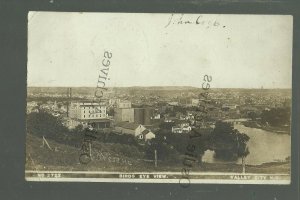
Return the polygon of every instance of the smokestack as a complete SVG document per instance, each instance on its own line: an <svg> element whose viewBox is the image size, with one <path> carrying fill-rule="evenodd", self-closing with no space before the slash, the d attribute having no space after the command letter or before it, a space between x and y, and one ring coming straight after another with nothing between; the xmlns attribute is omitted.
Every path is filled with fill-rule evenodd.
<svg viewBox="0 0 300 200"><path fill-rule="evenodd" d="M69 105L71 101L72 95L72 88L68 88L67 91L67 117L69 117Z"/></svg>
<svg viewBox="0 0 300 200"><path fill-rule="evenodd" d="M69 88L69 98L71 102L72 94L72 88Z"/></svg>

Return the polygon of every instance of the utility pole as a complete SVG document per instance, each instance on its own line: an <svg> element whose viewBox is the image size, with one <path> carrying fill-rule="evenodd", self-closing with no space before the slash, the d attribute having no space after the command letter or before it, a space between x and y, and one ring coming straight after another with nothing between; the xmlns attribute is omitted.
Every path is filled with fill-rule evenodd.
<svg viewBox="0 0 300 200"><path fill-rule="evenodd" d="M242 163L243 171L241 172L245 173L246 171L246 159L245 161L246 157L247 156L243 156L242 159ZM248 145L246 144L244 151L244 152L248 152Z"/></svg>
<svg viewBox="0 0 300 200"><path fill-rule="evenodd" d="M89 155L91 159L92 157L92 150L91 141L89 144Z"/></svg>
<svg viewBox="0 0 300 200"><path fill-rule="evenodd" d="M243 156L242 159L242 169L243 167L242 172L244 175L245 173L245 156Z"/></svg>
<svg viewBox="0 0 300 200"><path fill-rule="evenodd" d="M246 156L242 156L242 172L244 175L245 171L245 160ZM238 137L236 134L237 148L239 149L240 146ZM246 152L247 146L247 144L244 149L244 154Z"/></svg>
<svg viewBox="0 0 300 200"><path fill-rule="evenodd" d="M154 152L155 156L154 154L155 158L155 167L157 167L157 150L155 148Z"/></svg>

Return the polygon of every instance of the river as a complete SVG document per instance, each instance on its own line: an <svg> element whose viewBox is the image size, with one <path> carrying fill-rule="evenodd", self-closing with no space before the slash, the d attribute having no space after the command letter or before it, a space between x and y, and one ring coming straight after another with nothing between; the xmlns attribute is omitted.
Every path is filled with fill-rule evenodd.
<svg viewBox="0 0 300 200"><path fill-rule="evenodd" d="M237 124L233 127L243 133L247 134L250 138L247 144L249 149L250 153L246 158L246 164L253 165L259 165L265 163L272 162L283 161L291 155L291 139L290 135L284 134L279 134L271 132L266 131L261 129L246 127L240 124ZM215 163L225 162L214 158L214 151L207 150L202 158L202 162ZM241 159L237 160L232 163L241 163Z"/></svg>

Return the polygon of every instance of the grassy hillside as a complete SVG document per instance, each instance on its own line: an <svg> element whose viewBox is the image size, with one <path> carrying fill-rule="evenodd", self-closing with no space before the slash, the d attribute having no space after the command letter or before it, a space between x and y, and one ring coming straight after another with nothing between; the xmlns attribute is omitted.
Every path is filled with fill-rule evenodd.
<svg viewBox="0 0 300 200"><path fill-rule="evenodd" d="M92 161L86 165L79 163L80 147L61 144L49 139L47 140L52 150L50 150L46 145L42 146L43 142L41 138L27 133L26 152L26 170L47 170L86 171L119 171L130 172L153 171L175 171L179 172L183 167L182 163L173 164L171 165L162 161L158 161L158 167L154 168L154 163L149 160L145 160L142 153L137 153L135 147L131 147L128 145L93 142ZM290 167L288 162L284 163L269 163L256 166L247 166L245 170L249 173L290 173ZM211 171L216 172L241 172L241 165L225 163L221 164L202 163L200 167L196 164L192 167L191 172ZM122 148L135 152L135 155L129 156L125 156L126 152L122 152Z"/></svg>
<svg viewBox="0 0 300 200"><path fill-rule="evenodd" d="M128 145L116 144L107 144L99 142L92 142L92 161L87 164L81 164L79 161L79 157L81 153L80 146L76 147L59 143L49 139L47 141L52 149L49 149L46 144L43 147L43 140L40 138L31 134L27 134L26 149L26 170L94 170L106 170L108 169L113 171L116 170L128 170L134 166L138 167L139 165L137 159L131 158L124 156L124 152L116 153L121 149L127 149L129 148L132 152L136 152L135 147L128 147ZM143 154L138 154L134 157L143 157Z"/></svg>

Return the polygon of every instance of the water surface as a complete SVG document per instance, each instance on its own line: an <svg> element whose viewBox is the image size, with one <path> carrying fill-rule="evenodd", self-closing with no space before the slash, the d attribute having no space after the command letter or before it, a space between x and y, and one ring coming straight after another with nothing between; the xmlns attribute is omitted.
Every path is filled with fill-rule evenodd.
<svg viewBox="0 0 300 200"><path fill-rule="evenodd" d="M250 153L246 158L246 164L257 165L270 162L274 162L283 161L290 156L291 152L291 139L290 135L284 134L280 134L267 131L261 129L245 127L246 126L237 123L234 127L242 133L247 134L250 138L249 143L248 141L248 146ZM215 163L224 162L216 159L213 156L215 152L207 150L202 158L203 162ZM241 159L238 160L233 163L241 163Z"/></svg>

